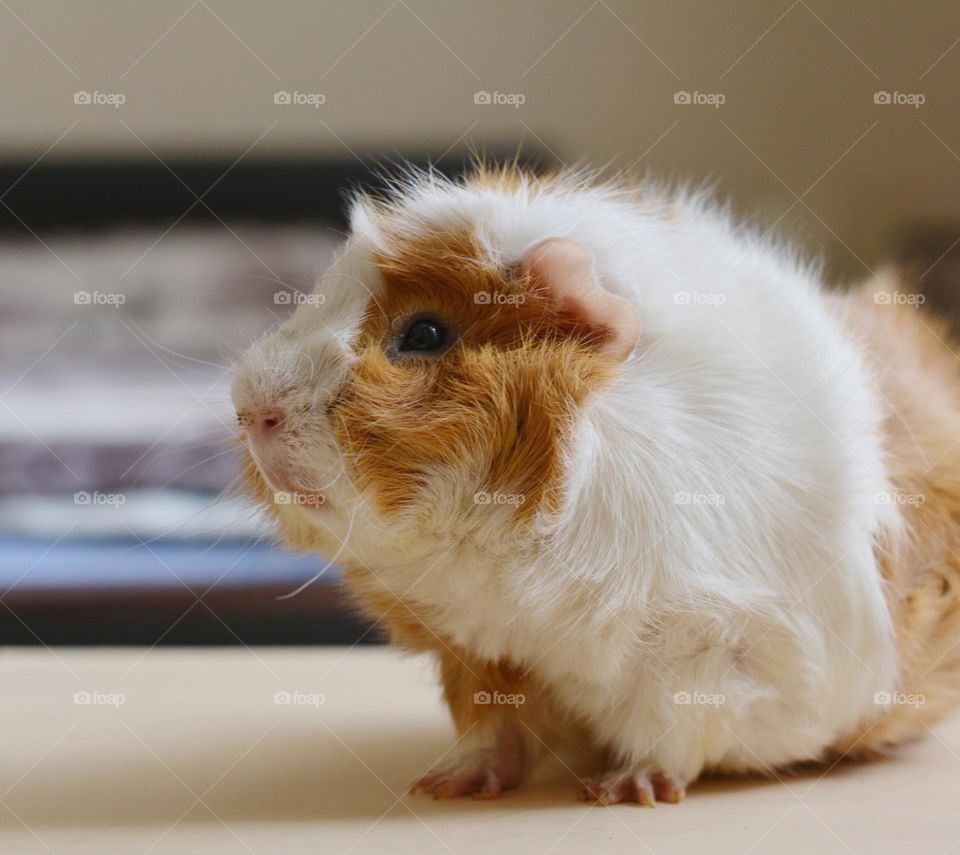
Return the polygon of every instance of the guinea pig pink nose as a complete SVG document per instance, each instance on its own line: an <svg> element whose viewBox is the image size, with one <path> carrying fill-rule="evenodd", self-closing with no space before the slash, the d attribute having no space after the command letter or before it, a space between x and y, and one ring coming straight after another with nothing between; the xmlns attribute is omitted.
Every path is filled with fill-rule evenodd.
<svg viewBox="0 0 960 855"><path fill-rule="evenodd" d="M283 411L276 408L271 409L255 410L246 415L245 425L251 436L258 441L265 442L281 433L285 423L285 415Z"/></svg>

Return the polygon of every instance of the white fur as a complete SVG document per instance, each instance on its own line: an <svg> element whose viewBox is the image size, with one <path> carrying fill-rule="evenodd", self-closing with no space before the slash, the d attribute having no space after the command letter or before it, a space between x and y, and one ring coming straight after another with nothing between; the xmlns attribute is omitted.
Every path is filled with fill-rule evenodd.
<svg viewBox="0 0 960 855"><path fill-rule="evenodd" d="M568 236L592 250L602 285L636 304L643 321L643 339L613 384L596 393L582 409L567 456L565 508L525 540L507 542L502 521L510 509L475 508L470 499L484 484L466 483L455 473L436 473L429 530L379 521L340 469L332 492L333 508L313 520L342 539L353 519L348 556L369 566L386 590L440 610L435 631L483 657L508 657L531 667L567 710L589 723L599 742L609 745L632 767L660 769L688 782L704 768L766 769L818 757L841 735L881 714L874 695L896 687L896 650L873 553L880 526L897 524L895 512L875 499L888 485L879 433L881 410L859 350L828 309L818 274L787 251L732 225L727 216L696 195L618 191L570 179L543 192L503 193L422 177L404 184L393 207L411 234L465 226L475 229L492 260L512 264L530 246L549 237ZM261 399L270 380L263 367L289 349L311 354L311 378L285 364L307 398L335 388L349 369L348 341L366 301L380 287L368 258L380 241L377 214L361 199L353 211L353 236L340 263L318 286L328 302L318 309L302 307L290 323L251 351L237 381L238 404ZM297 466L316 477L338 466L340 452L326 435L296 448ZM323 329L340 323L340 339Z"/></svg>

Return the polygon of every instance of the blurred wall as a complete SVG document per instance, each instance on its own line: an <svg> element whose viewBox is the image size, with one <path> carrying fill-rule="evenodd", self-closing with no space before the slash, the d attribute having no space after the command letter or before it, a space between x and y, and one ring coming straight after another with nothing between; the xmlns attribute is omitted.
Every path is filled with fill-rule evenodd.
<svg viewBox="0 0 960 855"><path fill-rule="evenodd" d="M565 161L609 162L682 178L712 178L740 209L756 212L816 247L826 248L835 272L858 277L887 253L903 223L936 221L960 234L960 3L937 0L910 3L807 0L738 0L734 2L626 2L622 0L272 0L201 0L72 2L68 0L5 0L0 5L0 157L27 160L78 156L168 157L201 154L233 159L289 152L383 157L401 151L441 152L459 144L539 142ZM323 105L275 103L275 92L323 95ZM500 93L509 103L475 104L476 92ZM697 93L705 103L675 103L677 92ZM876 92L898 93L902 103L875 103ZM106 103L75 104L77 91Z"/></svg>

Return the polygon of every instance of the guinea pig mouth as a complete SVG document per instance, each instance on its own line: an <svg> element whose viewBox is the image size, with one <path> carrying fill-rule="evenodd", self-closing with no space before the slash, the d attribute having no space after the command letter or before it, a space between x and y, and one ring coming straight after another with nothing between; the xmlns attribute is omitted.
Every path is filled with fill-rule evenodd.
<svg viewBox="0 0 960 855"><path fill-rule="evenodd" d="M280 505L295 505L309 509L318 509L328 505L326 494L320 491L305 488L294 479L286 468L275 464L269 465L254 452L251 452L258 469L265 482L274 491L273 502Z"/></svg>

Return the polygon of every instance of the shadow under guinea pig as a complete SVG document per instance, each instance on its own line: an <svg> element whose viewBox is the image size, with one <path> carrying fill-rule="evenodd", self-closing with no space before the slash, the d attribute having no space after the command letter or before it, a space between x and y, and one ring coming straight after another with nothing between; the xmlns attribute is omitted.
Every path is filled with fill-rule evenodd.
<svg viewBox="0 0 960 855"><path fill-rule="evenodd" d="M451 747L450 733L435 726L374 730L363 727L334 733L323 728L284 724L272 727L258 742L248 734L226 737L203 731L178 741L175 749L155 754L132 735L129 740L117 739L116 750L102 753L94 763L80 763L68 756L48 757L42 774L26 774L4 799L25 823L39 826L208 822L217 820L265 822L376 819L388 811L400 818L444 812L481 812L565 807L582 811L586 806L576 798L581 784L572 770L550 757L521 789L505 793L489 803L469 798L435 801L426 796L407 794L408 787ZM779 778L710 776L694 784L687 798L696 799L786 785L806 788L827 772L827 766L810 766L779 774ZM829 771L831 776L848 774L856 764L842 763ZM8 812L0 826L17 823Z"/></svg>

